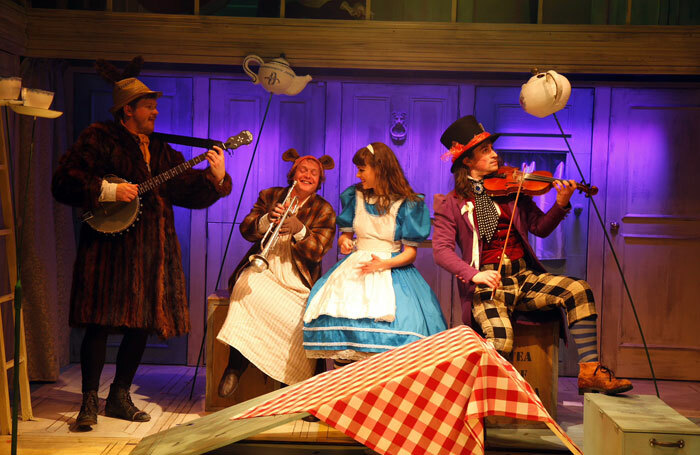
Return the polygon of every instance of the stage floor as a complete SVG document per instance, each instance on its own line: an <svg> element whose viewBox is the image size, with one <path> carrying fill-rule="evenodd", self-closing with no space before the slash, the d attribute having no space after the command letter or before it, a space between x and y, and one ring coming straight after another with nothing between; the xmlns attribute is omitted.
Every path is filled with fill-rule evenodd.
<svg viewBox="0 0 700 455"><path fill-rule="evenodd" d="M151 414L151 422L136 423L105 417L102 413L106 396L114 374L114 365L106 365L99 392L101 413L98 417L98 425L88 432L77 432L74 423L81 401L79 364L64 368L58 382L32 386L33 421L19 421L19 453L23 455L125 455L131 452L140 439L204 415L205 371L200 368L192 400L189 399L194 368L181 366L144 365L139 368L132 390L132 397L136 405ZM302 444L313 445L318 453L363 453L363 448L342 433L323 424L295 421L247 440L237 448L222 449L216 452L221 454L268 453L302 453L297 450L290 450L283 441L294 441L296 445ZM583 447L583 397L577 394L576 379L561 377L559 381L558 422L579 446ZM659 381L660 399L697 424L700 423L700 382ZM529 430L524 433L513 434L513 430L503 431L487 430L487 454L503 454L517 442L521 449L528 449L527 437L532 438L534 447L551 441L551 450L564 449L549 430ZM635 394L654 394L653 382L645 380L633 380ZM1 436L0 455L10 454L10 436ZM533 453L543 453L542 449L538 450L530 449Z"/></svg>

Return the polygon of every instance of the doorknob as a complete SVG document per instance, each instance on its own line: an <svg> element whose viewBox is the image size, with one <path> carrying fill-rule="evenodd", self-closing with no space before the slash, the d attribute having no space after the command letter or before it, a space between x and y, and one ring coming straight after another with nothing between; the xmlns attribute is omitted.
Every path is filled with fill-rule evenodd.
<svg viewBox="0 0 700 455"><path fill-rule="evenodd" d="M618 222L612 221L614 222L610 222L610 232L614 235L616 235L619 231L620 226Z"/></svg>

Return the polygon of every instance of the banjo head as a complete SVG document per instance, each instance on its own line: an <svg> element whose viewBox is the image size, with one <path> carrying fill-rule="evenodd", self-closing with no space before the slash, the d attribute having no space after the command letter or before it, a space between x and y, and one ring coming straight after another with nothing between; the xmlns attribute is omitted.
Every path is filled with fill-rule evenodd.
<svg viewBox="0 0 700 455"><path fill-rule="evenodd" d="M102 202L100 207L93 210L92 217L86 221L94 230L106 234L116 234L124 231L130 227L138 218L140 207L140 201L137 195L135 199L129 202ZM111 183L130 183L122 179L112 175L103 178Z"/></svg>

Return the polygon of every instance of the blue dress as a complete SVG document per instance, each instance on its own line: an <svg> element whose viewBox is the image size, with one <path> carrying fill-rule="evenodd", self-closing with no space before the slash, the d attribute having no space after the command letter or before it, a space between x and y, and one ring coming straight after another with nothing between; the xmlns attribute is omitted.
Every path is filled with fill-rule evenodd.
<svg viewBox="0 0 700 455"><path fill-rule="evenodd" d="M308 357L359 360L376 353L386 351L447 329L438 299L413 264L364 275L359 274L357 267L375 255L383 259L399 255L402 244L415 247L430 235L430 219L427 207L422 199L416 202L399 200L394 202L387 213L380 215L375 205L365 201L361 193L352 185L341 194L342 211L335 221L342 232L355 232L357 249L336 264L314 284L308 299L304 319L304 346Z"/></svg>

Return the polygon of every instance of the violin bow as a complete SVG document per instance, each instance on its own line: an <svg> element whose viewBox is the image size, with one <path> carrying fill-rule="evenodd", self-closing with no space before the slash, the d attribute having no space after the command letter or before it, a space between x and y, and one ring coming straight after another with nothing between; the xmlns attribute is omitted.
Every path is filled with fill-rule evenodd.
<svg viewBox="0 0 700 455"><path fill-rule="evenodd" d="M513 208L508 227L506 236L505 241L502 252L499 259L499 264L497 270L500 275L508 241L516 211L520 193L525 179L523 171L520 174L520 180ZM492 301L494 299L496 290L499 286L495 286L492 290L491 299Z"/></svg>

